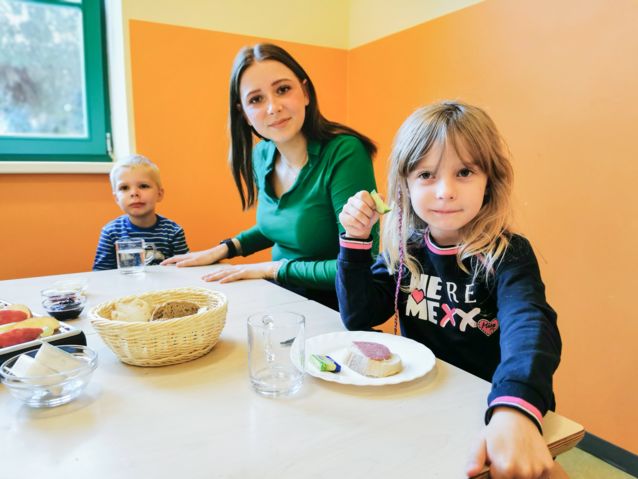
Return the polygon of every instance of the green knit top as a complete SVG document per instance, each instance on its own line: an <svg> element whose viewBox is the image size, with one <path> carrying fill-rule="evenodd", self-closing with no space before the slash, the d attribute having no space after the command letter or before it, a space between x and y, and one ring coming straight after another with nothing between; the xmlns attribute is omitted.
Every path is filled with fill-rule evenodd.
<svg viewBox="0 0 638 479"><path fill-rule="evenodd" d="M308 141L308 160L290 189L277 199L270 180L274 169L276 149L274 142L263 140L253 148L253 162L257 194L257 225L237 235L244 256L271 247L273 261L284 260L277 274L277 282L291 286L322 290L335 290L336 260L339 250L339 233L344 231L337 217L348 199L361 190L374 190L376 186L371 158L358 138L348 135L340 135L323 144L315 141ZM379 229L377 223L372 232L374 253L378 252Z"/></svg>

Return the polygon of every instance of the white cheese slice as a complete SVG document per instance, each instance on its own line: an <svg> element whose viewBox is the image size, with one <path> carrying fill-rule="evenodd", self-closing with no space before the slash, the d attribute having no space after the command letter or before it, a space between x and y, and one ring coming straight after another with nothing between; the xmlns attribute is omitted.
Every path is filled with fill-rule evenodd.
<svg viewBox="0 0 638 479"><path fill-rule="evenodd" d="M86 363L82 360L77 358L63 350L57 347L44 342L36 354L35 359L41 364L55 371L62 373L68 372L84 365Z"/></svg>
<svg viewBox="0 0 638 479"><path fill-rule="evenodd" d="M12 374L21 378L28 378L52 375L57 373L56 371L48 367L29 355L25 354L21 354L11 369Z"/></svg>
<svg viewBox="0 0 638 479"><path fill-rule="evenodd" d="M26 383L44 387L49 386L48 391L53 395L59 395L62 390L62 386L51 386L64 380L65 376L50 368L40 362L33 357L26 354L22 354L18 358L11 369L11 373L20 378Z"/></svg>

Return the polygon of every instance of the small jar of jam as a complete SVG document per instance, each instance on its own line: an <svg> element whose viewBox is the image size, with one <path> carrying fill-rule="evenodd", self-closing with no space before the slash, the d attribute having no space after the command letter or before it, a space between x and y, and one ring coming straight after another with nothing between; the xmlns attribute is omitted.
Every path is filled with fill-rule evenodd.
<svg viewBox="0 0 638 479"><path fill-rule="evenodd" d="M86 300L82 293L76 290L45 289L41 292L42 302L42 306L49 315L61 321L77 318L83 310Z"/></svg>

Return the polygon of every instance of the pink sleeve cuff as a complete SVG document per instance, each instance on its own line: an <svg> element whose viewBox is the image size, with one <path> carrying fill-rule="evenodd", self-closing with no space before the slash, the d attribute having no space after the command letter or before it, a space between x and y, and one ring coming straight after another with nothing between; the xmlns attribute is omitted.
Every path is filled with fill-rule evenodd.
<svg viewBox="0 0 638 479"><path fill-rule="evenodd" d="M372 245L373 245L372 241L359 240L353 239L349 239L342 237L340 239L340 246L345 248L352 249L364 250L368 250L372 249Z"/></svg>
<svg viewBox="0 0 638 479"><path fill-rule="evenodd" d="M501 396L494 399L489 405L490 408L495 407L500 405L512 407L521 410L536 421L538 426L542 431L542 415L536 407L523 399L511 396Z"/></svg>

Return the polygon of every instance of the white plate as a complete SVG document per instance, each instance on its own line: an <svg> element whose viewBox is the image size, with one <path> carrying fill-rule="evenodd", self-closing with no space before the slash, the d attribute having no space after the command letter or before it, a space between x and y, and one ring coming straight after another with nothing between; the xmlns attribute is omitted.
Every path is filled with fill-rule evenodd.
<svg viewBox="0 0 638 479"><path fill-rule="evenodd" d="M306 351L306 372L315 377L328 381L346 384L375 386L393 384L410 381L423 376L435 366L435 356L427 347L413 340L403 337L383 333L359 331L355 332L342 332L330 333L308 338L305 345ZM403 366L402 371L394 375L382 378L367 377L352 370L344 364L347 351L354 341L370 341L382 344L400 356ZM341 371L338 373L320 372L309 360L311 354L328 355L341 365Z"/></svg>

